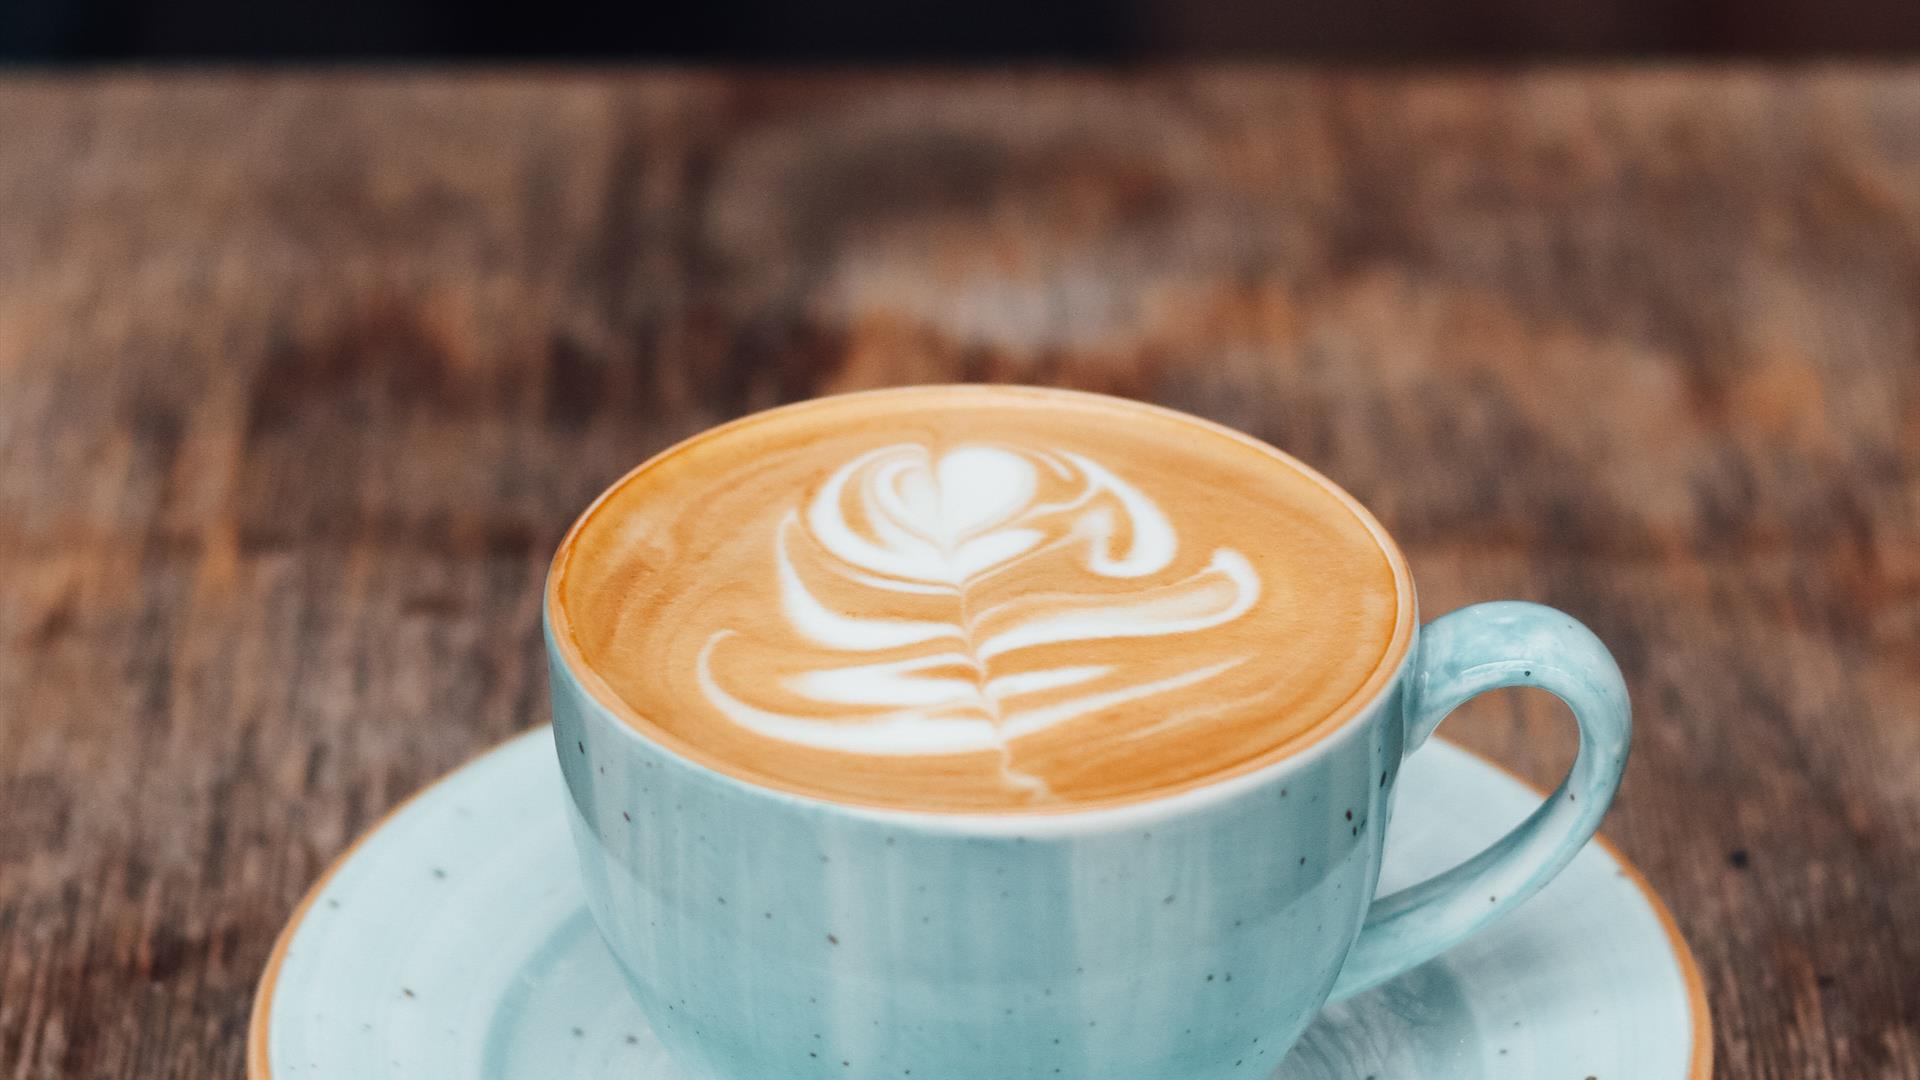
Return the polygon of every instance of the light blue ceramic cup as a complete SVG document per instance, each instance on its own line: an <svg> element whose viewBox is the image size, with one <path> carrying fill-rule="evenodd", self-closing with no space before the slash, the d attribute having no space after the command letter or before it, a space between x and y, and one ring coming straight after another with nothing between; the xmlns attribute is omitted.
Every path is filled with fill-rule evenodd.
<svg viewBox="0 0 1920 1080"><path fill-rule="evenodd" d="M1369 701L1309 748L1260 769L1151 801L1042 815L929 814L837 803L757 786L690 760L645 737L594 696L553 633L550 592L547 622L554 728L590 910L659 1038L692 1075L738 1080L1211 1080L1267 1076L1324 1003L1365 989L1430 959L1524 901L1561 870L1593 833L1617 786L1629 744L1629 710L1622 676L1600 641L1568 615L1534 604L1500 601L1461 609L1416 629L1405 563L1380 532L1401 573L1406 628L1400 656ZM1580 751L1567 781L1497 845L1437 879L1373 900L1398 767L1454 708L1480 692L1511 686L1543 687L1568 703L1580 729Z"/></svg>

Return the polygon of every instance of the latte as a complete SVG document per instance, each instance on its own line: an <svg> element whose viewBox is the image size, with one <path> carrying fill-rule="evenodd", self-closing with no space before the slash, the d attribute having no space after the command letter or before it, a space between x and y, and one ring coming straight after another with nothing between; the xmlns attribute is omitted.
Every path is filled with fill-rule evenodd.
<svg viewBox="0 0 1920 1080"><path fill-rule="evenodd" d="M1179 413L1094 395L1009 387L927 387L828 398L749 417L688 440L632 471L587 511L562 544L549 582L548 615L563 656L597 698L644 734L708 766L755 783L837 801L946 812L1068 809L1141 800L1242 772L1304 748L1352 714L1389 679L1410 641L1412 599L1404 564L1375 522L1332 483L1262 443Z"/></svg>

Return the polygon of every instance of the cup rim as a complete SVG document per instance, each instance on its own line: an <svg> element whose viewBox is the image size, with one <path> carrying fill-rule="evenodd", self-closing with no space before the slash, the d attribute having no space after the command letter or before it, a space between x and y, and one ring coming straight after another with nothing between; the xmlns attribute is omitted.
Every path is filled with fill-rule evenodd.
<svg viewBox="0 0 1920 1080"><path fill-rule="evenodd" d="M1264 441L1221 423L1160 405L1086 391L1015 384L960 383L889 387L816 397L751 413L703 430L652 455L606 486L583 510L563 536L551 561L542 590L542 631L549 654L605 721L669 758L758 795L894 824L936 824L960 832L1029 832L1050 822L1070 828L1095 822L1153 820L1225 798L1286 773L1315 758L1340 735L1371 714L1398 683L1411 658L1417 623L1417 596L1404 554L1375 516L1349 492L1308 464ZM983 394L1073 401L1147 413L1223 436L1269 457L1321 487L1356 518L1377 544L1393 572L1397 607L1393 631L1373 670L1345 701L1303 732L1231 769L1144 794L1090 802L1011 808L922 809L854 798L827 797L742 770L652 722L617 695L583 658L558 593L578 535L612 496L641 474L687 449L778 415L830 407L845 400L931 394Z"/></svg>

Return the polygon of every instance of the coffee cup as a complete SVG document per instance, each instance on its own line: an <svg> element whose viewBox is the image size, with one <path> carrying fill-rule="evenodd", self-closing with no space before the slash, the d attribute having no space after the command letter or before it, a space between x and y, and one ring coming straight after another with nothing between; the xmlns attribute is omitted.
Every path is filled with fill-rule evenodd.
<svg viewBox="0 0 1920 1080"><path fill-rule="evenodd" d="M1624 769L1630 725L1625 685L1607 649L1571 616L1528 602L1481 603L1419 625L1407 563L1376 520L1330 481L1277 450L1218 425L1152 406L1073 392L1006 387L927 387L826 398L742 419L665 452L616 483L577 523L557 554L544 603L554 731L590 911L660 1041L692 1074L720 1078L1221 1080L1268 1075L1323 1004L1363 991L1427 961L1524 902L1567 864L1594 832ZM1544 688L1567 703L1581 735L1572 772L1533 814L1487 851L1420 886L1374 896L1400 765L1461 702L1504 686Z"/></svg>

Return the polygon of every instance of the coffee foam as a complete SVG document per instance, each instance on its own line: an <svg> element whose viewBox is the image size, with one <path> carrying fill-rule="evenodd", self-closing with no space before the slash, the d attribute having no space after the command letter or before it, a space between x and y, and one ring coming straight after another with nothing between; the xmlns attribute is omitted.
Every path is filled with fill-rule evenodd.
<svg viewBox="0 0 1920 1080"><path fill-rule="evenodd" d="M587 685L640 730L709 765L759 783L840 801L947 811L1070 808L1148 798L1252 767L1306 745L1371 695L1403 653L1412 621L1403 563L1365 512L1317 475L1260 443L1177 413L1091 395L999 387L934 387L831 398L751 417L684 443L629 474L581 519L557 555L548 603L558 642Z"/></svg>

